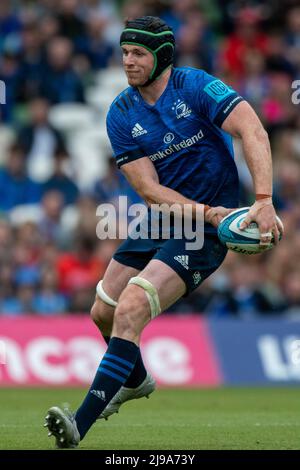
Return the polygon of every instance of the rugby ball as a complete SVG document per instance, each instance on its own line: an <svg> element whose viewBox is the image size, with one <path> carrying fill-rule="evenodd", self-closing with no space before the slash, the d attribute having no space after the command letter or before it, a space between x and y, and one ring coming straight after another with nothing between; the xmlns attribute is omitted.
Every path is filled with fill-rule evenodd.
<svg viewBox="0 0 300 470"><path fill-rule="evenodd" d="M239 253L248 254L257 254L273 248L274 244L274 236L270 243L267 247L260 247L260 234L257 223L253 222L245 229L241 231L240 227L250 208L248 207L243 207L235 210L225 217L223 218L218 226L218 236L222 244L226 245L228 249Z"/></svg>

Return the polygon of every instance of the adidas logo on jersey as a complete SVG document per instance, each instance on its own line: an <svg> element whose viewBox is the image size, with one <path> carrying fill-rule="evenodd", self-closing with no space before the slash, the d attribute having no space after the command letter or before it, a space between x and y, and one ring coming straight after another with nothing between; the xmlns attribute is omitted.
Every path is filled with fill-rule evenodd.
<svg viewBox="0 0 300 470"><path fill-rule="evenodd" d="M175 256L174 259L180 263L184 268L188 270L189 268L188 264L189 262L189 256L187 255L177 255L179 256Z"/></svg>
<svg viewBox="0 0 300 470"><path fill-rule="evenodd" d="M132 133L132 137L135 138L147 133L147 130L143 129L143 127L138 123L136 123L131 132Z"/></svg>
<svg viewBox="0 0 300 470"><path fill-rule="evenodd" d="M96 390L92 390L89 392L93 394L98 398L99 398L104 401L105 401L106 398L105 393L104 391Z"/></svg>

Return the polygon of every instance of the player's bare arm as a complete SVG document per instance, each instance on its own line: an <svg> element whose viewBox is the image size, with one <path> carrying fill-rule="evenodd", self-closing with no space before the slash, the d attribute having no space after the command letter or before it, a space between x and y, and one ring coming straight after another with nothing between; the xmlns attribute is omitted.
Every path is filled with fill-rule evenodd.
<svg viewBox="0 0 300 470"><path fill-rule="evenodd" d="M147 156L122 166L122 171L131 185L150 207L151 204L162 204L164 203L170 206L176 204L182 208L188 204L192 206L193 219L195 217L197 211L204 211L205 217L205 221L217 226L221 219L230 213L232 210L221 206L212 208L204 204L200 204L184 196L178 192L159 183L158 175L154 166Z"/></svg>
<svg viewBox="0 0 300 470"><path fill-rule="evenodd" d="M222 128L233 136L242 139L242 143L245 157L248 167L252 176L256 200L251 208L242 228L244 228L254 220L258 223L261 235L261 245L269 244L273 231L276 244L279 238L279 232L283 233L283 227L280 222L276 219L276 214L272 202L272 162L270 145L268 136L261 122L253 109L247 102L243 101L237 105L224 122Z"/></svg>

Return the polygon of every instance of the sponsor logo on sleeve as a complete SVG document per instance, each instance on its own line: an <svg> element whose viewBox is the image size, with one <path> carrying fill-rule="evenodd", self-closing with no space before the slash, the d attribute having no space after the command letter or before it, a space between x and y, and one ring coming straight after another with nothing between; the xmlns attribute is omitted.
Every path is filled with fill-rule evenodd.
<svg viewBox="0 0 300 470"><path fill-rule="evenodd" d="M220 80L215 80L207 84L204 88L204 92L210 96L212 98L218 103L227 97L235 92L234 90L225 84Z"/></svg>

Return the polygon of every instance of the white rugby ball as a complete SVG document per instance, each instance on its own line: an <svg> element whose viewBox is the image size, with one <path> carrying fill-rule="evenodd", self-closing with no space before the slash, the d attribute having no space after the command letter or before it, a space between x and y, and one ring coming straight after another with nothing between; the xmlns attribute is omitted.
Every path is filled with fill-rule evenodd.
<svg viewBox="0 0 300 470"><path fill-rule="evenodd" d="M274 236L268 246L260 247L260 234L257 223L253 222L246 228L243 230L240 229L241 224L246 217L250 207L243 207L235 210L221 220L220 224L218 226L218 236L221 242L229 249L236 252L246 254L255 254L263 252L274 247ZM276 218L282 223L278 217Z"/></svg>

